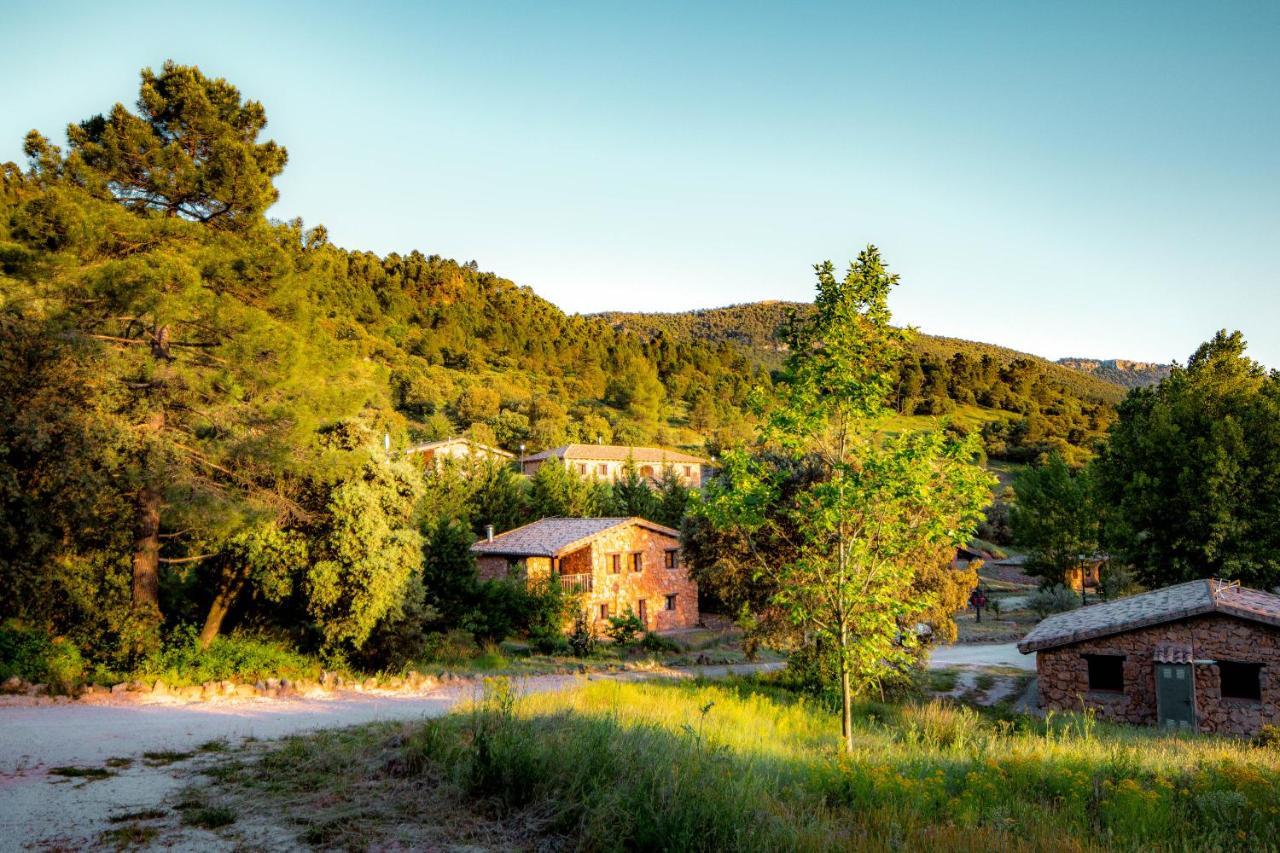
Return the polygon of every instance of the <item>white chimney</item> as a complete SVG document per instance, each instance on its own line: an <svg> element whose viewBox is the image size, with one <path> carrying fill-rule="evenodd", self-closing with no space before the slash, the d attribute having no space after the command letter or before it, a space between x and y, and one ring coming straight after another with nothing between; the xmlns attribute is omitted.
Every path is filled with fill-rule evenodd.
<svg viewBox="0 0 1280 853"><path fill-rule="evenodd" d="M488 542L492 542L494 538L494 526L490 524L486 526L486 538Z"/></svg>

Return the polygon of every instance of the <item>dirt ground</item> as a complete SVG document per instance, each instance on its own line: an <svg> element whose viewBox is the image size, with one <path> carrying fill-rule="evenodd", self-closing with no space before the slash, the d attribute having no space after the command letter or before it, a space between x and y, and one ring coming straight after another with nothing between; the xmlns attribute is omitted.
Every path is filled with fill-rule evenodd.
<svg viewBox="0 0 1280 853"><path fill-rule="evenodd" d="M288 699L250 699L207 702L142 704L132 701L0 706L0 851L35 849L58 850L111 849L126 841L147 843L150 839L120 837L121 830L138 825L136 815L162 810L223 750L309 731L380 721L412 720L443 715L481 690L478 681L461 681L416 694L339 692ZM548 675L519 679L518 690L540 692L567 688L588 677L621 679L715 677L781 668L780 662L625 672L584 676ZM229 844L213 832L197 827L183 827L178 835L166 834L163 845L220 850Z"/></svg>

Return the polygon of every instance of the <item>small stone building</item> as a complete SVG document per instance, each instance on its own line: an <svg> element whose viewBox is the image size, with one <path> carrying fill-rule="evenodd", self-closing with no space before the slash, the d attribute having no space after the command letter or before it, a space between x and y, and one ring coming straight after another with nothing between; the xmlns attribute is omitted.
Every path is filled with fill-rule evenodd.
<svg viewBox="0 0 1280 853"><path fill-rule="evenodd" d="M1018 645L1021 652L1037 654L1040 705L1045 709L1074 710L1093 708L1101 719L1174 728L1241 735L1255 735L1263 725L1280 724L1280 596L1207 578L1050 616L1038 624Z"/></svg>
<svg viewBox="0 0 1280 853"><path fill-rule="evenodd" d="M478 575L483 579L496 579L514 574L530 582L545 581L559 584L567 592L582 594L582 605L600 631L607 626L607 618L624 614L629 606L653 632L695 627L699 620L697 588L681 558L678 532L640 517L616 518L547 518L475 543L470 550L476 555Z"/></svg>
<svg viewBox="0 0 1280 853"><path fill-rule="evenodd" d="M541 465L553 462L585 478L612 482L621 478L628 464L633 465L638 473L652 483L657 482L667 470L672 471L685 486L697 488L702 485L706 460L690 454L663 448L588 444L571 444L539 452L524 458L522 464L524 474L532 475Z"/></svg>

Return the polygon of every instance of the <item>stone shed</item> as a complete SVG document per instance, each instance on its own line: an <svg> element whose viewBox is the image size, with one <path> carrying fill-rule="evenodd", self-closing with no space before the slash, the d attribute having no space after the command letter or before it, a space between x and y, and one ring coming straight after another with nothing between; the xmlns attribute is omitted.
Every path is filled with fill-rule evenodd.
<svg viewBox="0 0 1280 853"><path fill-rule="evenodd" d="M695 627L699 622L698 591L681 557L678 531L639 517L614 518L547 518L475 543L470 550L476 555L478 575L485 580L515 575L530 581L543 580L559 584L564 591L581 595L582 605L599 631L606 627L608 618L624 614L628 607L642 619L648 630L661 631Z"/></svg>
<svg viewBox="0 0 1280 853"><path fill-rule="evenodd" d="M1280 724L1280 596L1207 578L1050 616L1038 624L1018 645L1022 653L1036 653L1041 707L1062 710L1095 709L1100 719L1237 735L1255 735L1263 725Z"/></svg>

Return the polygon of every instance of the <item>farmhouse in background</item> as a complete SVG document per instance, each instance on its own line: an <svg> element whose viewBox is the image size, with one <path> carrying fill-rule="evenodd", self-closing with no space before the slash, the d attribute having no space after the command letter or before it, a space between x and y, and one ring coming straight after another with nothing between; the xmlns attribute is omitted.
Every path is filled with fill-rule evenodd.
<svg viewBox="0 0 1280 853"><path fill-rule="evenodd" d="M1163 727L1243 735L1256 734L1264 725L1280 723L1280 596L1208 578L1047 617L1017 645L1024 654L1036 652L1041 707L1062 710L1096 709L1099 717L1113 721L1159 725Z"/></svg>
<svg viewBox="0 0 1280 853"><path fill-rule="evenodd" d="M523 473L531 475L543 464L553 460L581 476L599 480L614 481L621 478L628 461L635 465L637 472L651 482L659 481L667 467L673 470L683 484L690 487L698 487L702 485L706 460L690 454L661 448L587 444L571 444L539 452L523 459Z"/></svg>
<svg viewBox="0 0 1280 853"><path fill-rule="evenodd" d="M514 459L513 454L501 449L473 441L465 437L455 437L448 439L415 445L405 448L405 454L417 457L425 467L433 465L437 467L447 460L459 461L478 460L488 460L503 464Z"/></svg>
<svg viewBox="0 0 1280 853"><path fill-rule="evenodd" d="M638 517L616 518L547 518L477 542L470 549L476 555L478 574L483 580L502 578L514 572L532 582L547 580L583 597L583 605L598 628L606 627L605 619L623 614L629 606L649 630L661 631L694 627L699 619L696 583L691 580L680 556L678 531Z"/></svg>

